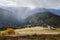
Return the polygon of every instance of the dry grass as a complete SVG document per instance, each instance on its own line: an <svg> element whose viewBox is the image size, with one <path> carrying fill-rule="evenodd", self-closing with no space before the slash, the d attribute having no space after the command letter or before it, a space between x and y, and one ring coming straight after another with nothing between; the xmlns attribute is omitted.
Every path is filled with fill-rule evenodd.
<svg viewBox="0 0 60 40"><path fill-rule="evenodd" d="M15 34L13 35L27 35L40 34L60 34L60 28L56 28L56 30L52 30L51 28L51 30L47 28L38 26L36 27L26 28L20 29L16 29L14 30ZM3 32L2 30L1 34Z"/></svg>
<svg viewBox="0 0 60 40"><path fill-rule="evenodd" d="M60 40L60 28L56 28L56 30L50 30L47 28L40 27L36 26L38 27L25 28L21 29L15 29L15 35L2 36L1 35L0 40Z"/></svg>
<svg viewBox="0 0 60 40"><path fill-rule="evenodd" d="M38 27L30 27L32 28L28 28L18 29L15 30L16 34L24 35L28 35L39 34L60 34L60 29L56 28L56 30L49 30L48 28Z"/></svg>

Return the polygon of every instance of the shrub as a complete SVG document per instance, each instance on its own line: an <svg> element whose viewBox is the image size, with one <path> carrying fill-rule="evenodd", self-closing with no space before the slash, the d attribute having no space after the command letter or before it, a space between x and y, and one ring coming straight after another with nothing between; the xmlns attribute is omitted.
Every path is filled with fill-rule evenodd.
<svg viewBox="0 0 60 40"><path fill-rule="evenodd" d="M15 33L14 29L10 28L8 28L2 32L2 35L8 35L15 34Z"/></svg>

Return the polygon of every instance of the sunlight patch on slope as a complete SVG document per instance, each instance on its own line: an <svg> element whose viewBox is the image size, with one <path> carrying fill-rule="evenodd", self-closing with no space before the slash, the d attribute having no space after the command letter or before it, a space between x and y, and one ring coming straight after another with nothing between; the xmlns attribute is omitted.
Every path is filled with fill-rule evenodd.
<svg viewBox="0 0 60 40"><path fill-rule="evenodd" d="M48 28L38 27L32 27L30 28L16 29L15 31L17 35L29 35L40 34L60 34L60 32L57 30L48 30Z"/></svg>

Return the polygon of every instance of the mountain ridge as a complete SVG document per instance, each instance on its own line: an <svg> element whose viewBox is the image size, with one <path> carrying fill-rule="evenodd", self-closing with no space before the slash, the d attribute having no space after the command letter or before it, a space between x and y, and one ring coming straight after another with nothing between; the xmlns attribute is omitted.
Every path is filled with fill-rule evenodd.
<svg viewBox="0 0 60 40"><path fill-rule="evenodd" d="M36 17L35 22L36 20L42 20L42 18L46 17L44 20L45 20L45 22L48 21L50 16L52 15L53 18L51 20L53 20L56 21L56 24L59 23L60 26L60 21L59 20L60 20L60 16L53 13L44 8L43 9L41 8L41 11L40 11L39 7L38 9L34 9L34 10L29 11L28 13L31 13L31 14L29 14L29 16L26 18L26 19L23 19L23 20L20 19L19 21L16 18L14 18L15 15L14 14L14 13L8 10L2 9L2 8L0 9L0 28L3 28L3 27L14 26L14 27L20 27L20 26L23 26L28 24L29 25L30 23L28 21L31 20L32 21L32 19L31 18L35 18ZM38 9L39 9L40 12L38 12ZM40 23L38 21L36 23ZM46 21L45 19L48 18ZM49 17L46 17L46 16L49 16ZM52 23L55 23L55 22L52 22ZM44 12L43 10L45 10ZM56 21L57 19L58 21ZM31 18L28 17L31 17ZM35 24L35 23L32 23ZM28 14L26 16L27 16ZM41 18L39 19L39 18ZM28 19L30 19L28 20ZM48 24L48 22L47 23ZM41 11L42 11L42 12ZM56 19L55 18L56 18ZM34 21L34 20L33 20ZM51 24L50 25L51 25Z"/></svg>
<svg viewBox="0 0 60 40"><path fill-rule="evenodd" d="M57 25L60 24L60 16L51 13L51 12L41 12L41 13L38 13L28 17L26 20L28 19L28 23L30 23L31 24L32 23L32 24L35 23L35 22L40 25L40 23L42 24L43 23L44 26L44 23L47 25L50 25L53 26L53 25ZM44 23L43 22L41 23L42 20L44 21ZM36 21L37 21L37 22ZM39 22L40 22L40 23ZM46 22L46 23L45 22ZM35 25L36 25L36 24ZM53 24L53 25L52 25Z"/></svg>

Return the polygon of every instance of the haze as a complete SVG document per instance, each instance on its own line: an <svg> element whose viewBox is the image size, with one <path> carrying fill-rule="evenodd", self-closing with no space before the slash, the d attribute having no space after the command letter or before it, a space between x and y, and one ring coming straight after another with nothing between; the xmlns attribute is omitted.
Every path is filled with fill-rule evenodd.
<svg viewBox="0 0 60 40"><path fill-rule="evenodd" d="M10 11L14 13L12 13L13 17L16 17L14 18L18 19L22 18L23 19L30 15L32 15L34 13L36 13L31 11L37 8L41 8L54 9L58 9L59 11L60 7L60 0L2 0L4 1L0 0L0 8L2 8ZM60 15L60 12L57 11L56 13L53 11L52 12L54 13L58 15ZM6 13L5 13L6 15L8 14ZM50 10L49 9L49 11L50 11ZM38 12L38 11L37 10L37 12ZM10 14L10 13L9 12L9 14Z"/></svg>

